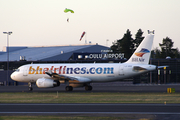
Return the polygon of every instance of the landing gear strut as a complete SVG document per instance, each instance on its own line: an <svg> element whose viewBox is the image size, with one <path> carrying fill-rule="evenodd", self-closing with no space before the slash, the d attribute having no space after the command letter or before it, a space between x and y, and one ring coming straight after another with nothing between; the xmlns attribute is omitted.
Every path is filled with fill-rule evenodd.
<svg viewBox="0 0 180 120"><path fill-rule="evenodd" d="M71 86L69 86L69 81L67 81L69 80L65 81L66 85L65 90L68 91L72 91L73 89L73 87Z"/></svg>
<svg viewBox="0 0 180 120"><path fill-rule="evenodd" d="M28 83L29 87L29 91L32 91L33 90L31 82Z"/></svg>

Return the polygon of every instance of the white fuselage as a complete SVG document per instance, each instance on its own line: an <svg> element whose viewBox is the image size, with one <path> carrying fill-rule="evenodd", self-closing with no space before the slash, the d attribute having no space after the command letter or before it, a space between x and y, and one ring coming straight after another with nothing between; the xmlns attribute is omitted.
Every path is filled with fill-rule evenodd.
<svg viewBox="0 0 180 120"><path fill-rule="evenodd" d="M68 63L70 64L32 64L24 65L18 68L18 70L14 72L11 76L12 79L16 81L23 82L36 82L37 79L42 78L47 78L51 79L51 77L44 72L46 72L50 71L54 73L56 73L62 75L79 78L87 78L91 80L91 81L88 82L103 82L116 81L127 78L146 72L153 70L157 67L153 65L145 65L139 64L141 65L136 64L122 63L94 63L74 64Z"/></svg>

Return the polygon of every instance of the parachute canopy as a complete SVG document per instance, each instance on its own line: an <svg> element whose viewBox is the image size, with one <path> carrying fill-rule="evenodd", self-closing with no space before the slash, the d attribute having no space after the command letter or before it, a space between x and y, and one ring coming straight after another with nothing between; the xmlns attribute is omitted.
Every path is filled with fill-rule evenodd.
<svg viewBox="0 0 180 120"><path fill-rule="evenodd" d="M67 9L67 7L64 11L65 13L69 12L74 13L74 11L70 9Z"/></svg>

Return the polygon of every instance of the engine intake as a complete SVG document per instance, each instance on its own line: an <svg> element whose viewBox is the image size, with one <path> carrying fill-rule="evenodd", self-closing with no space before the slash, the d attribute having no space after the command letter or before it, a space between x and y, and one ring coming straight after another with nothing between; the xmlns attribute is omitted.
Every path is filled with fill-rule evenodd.
<svg viewBox="0 0 180 120"><path fill-rule="evenodd" d="M55 87L60 86L60 82L59 81L55 81L51 79L44 78L40 78L36 81L36 85L40 88L51 88Z"/></svg>

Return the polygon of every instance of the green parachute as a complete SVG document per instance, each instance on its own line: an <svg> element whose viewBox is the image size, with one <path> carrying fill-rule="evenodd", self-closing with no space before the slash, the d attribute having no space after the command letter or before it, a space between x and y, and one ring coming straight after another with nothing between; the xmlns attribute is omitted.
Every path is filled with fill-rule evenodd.
<svg viewBox="0 0 180 120"><path fill-rule="evenodd" d="M64 11L65 13L69 12L74 13L74 11L70 9L67 9L67 7Z"/></svg>
<svg viewBox="0 0 180 120"><path fill-rule="evenodd" d="M69 13L74 13L74 11L70 9L67 9L67 8L63 11L66 13L71 12ZM69 22L69 18L67 18L67 22Z"/></svg>

